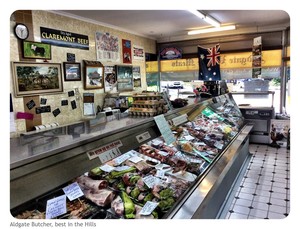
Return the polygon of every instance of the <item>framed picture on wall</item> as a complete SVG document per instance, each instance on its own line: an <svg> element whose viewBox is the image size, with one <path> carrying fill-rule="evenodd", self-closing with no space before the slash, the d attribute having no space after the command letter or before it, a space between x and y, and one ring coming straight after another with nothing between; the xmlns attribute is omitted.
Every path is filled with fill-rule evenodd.
<svg viewBox="0 0 300 229"><path fill-rule="evenodd" d="M15 92L15 96L18 97L33 95L48 94L63 92L63 88L61 72L61 63L41 63L33 62L35 63L25 62L12 62L12 72Z"/></svg>
<svg viewBox="0 0 300 229"><path fill-rule="evenodd" d="M104 67L101 62L97 61L88 61L84 60L84 71L85 75L84 84L84 88L88 90L89 89L99 89L104 88Z"/></svg>
<svg viewBox="0 0 300 229"><path fill-rule="evenodd" d="M63 62L64 74L64 80L67 81L81 81L81 65L80 63L72 62Z"/></svg>
<svg viewBox="0 0 300 229"><path fill-rule="evenodd" d="M25 40L24 42L23 40L22 50L23 58L34 59L38 59L51 60L51 45L49 44L38 42L29 41Z"/></svg>
<svg viewBox="0 0 300 229"><path fill-rule="evenodd" d="M117 85L118 91L129 91L133 90L133 70L132 66L128 65L116 65L117 82Z"/></svg>

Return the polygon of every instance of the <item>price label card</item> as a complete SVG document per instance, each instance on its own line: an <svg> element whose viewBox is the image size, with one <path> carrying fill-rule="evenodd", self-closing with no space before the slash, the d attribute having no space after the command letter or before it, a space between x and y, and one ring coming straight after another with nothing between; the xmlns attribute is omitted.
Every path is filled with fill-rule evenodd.
<svg viewBox="0 0 300 229"><path fill-rule="evenodd" d="M164 156L168 156L170 154L164 151L158 151L157 153L160 155Z"/></svg>
<svg viewBox="0 0 300 229"><path fill-rule="evenodd" d="M147 201L145 205L143 207L139 213L141 215L150 215L153 211L158 205L159 203L157 202Z"/></svg>
<svg viewBox="0 0 300 229"><path fill-rule="evenodd" d="M143 180L146 185L150 188L153 188L154 185L158 183L158 179L155 177L151 175L144 177Z"/></svg>
<svg viewBox="0 0 300 229"><path fill-rule="evenodd" d="M177 126L184 123L188 121L187 116L188 118L187 114L183 114L185 115L181 115L177 117L172 119L172 121L173 125Z"/></svg>
<svg viewBox="0 0 300 229"><path fill-rule="evenodd" d="M119 165L128 159L132 157L132 155L129 151L128 153L126 153L114 159L114 161L115 165Z"/></svg>
<svg viewBox="0 0 300 229"><path fill-rule="evenodd" d="M88 150L87 154L90 160L99 157L101 161L101 159L105 160L109 155L110 159L109 160L114 158L120 155L122 155L121 154L118 148L124 145L122 143L120 140L117 140L108 144L97 148L89 151ZM101 158L101 154L106 154L102 157Z"/></svg>
<svg viewBox="0 0 300 229"><path fill-rule="evenodd" d="M221 149L223 148L223 144L221 142L217 141L216 141L214 145L216 148Z"/></svg>
<svg viewBox="0 0 300 229"><path fill-rule="evenodd" d="M110 172L116 169L114 168L116 167L111 166L107 164L103 164L105 165L99 167L102 171L106 172Z"/></svg>
<svg viewBox="0 0 300 229"><path fill-rule="evenodd" d="M195 138L193 136L189 135L183 137L188 141L194 140Z"/></svg>
<svg viewBox="0 0 300 229"><path fill-rule="evenodd" d="M162 178L166 177L165 176L165 170L157 170L156 172L156 176Z"/></svg>
<svg viewBox="0 0 300 229"><path fill-rule="evenodd" d="M84 195L84 194L79 186L77 182L75 182L69 185L64 188L63 189L64 192L67 196L70 201L74 201L73 200L78 198Z"/></svg>
<svg viewBox="0 0 300 229"><path fill-rule="evenodd" d="M198 142L194 143L196 146L205 146L207 145L203 142Z"/></svg>
<svg viewBox="0 0 300 229"><path fill-rule="evenodd" d="M101 162L104 163L111 160L115 158L116 156L121 155L121 153L119 149L117 148L113 148L115 149L108 150L102 153L98 156Z"/></svg>
<svg viewBox="0 0 300 229"><path fill-rule="evenodd" d="M144 160L142 158L137 156L132 156L134 157L129 158L129 162L130 161L134 163L139 163L137 162Z"/></svg>
<svg viewBox="0 0 300 229"><path fill-rule="evenodd" d="M149 132L148 131L141 134L136 136L137 141L140 143L147 140L151 138L151 136Z"/></svg>
<svg viewBox="0 0 300 229"><path fill-rule="evenodd" d="M166 144L169 145L176 141L176 139L170 128L170 127L164 116L165 115L157 115L159 116L155 116L154 119L164 139Z"/></svg>
<svg viewBox="0 0 300 229"><path fill-rule="evenodd" d="M126 170L130 168L130 166L117 166L119 167L115 167L115 171L122 171Z"/></svg>
<svg viewBox="0 0 300 229"><path fill-rule="evenodd" d="M66 203L66 195L63 195L52 199L50 199L47 201L46 210L46 219L51 219L66 213L67 212Z"/></svg>

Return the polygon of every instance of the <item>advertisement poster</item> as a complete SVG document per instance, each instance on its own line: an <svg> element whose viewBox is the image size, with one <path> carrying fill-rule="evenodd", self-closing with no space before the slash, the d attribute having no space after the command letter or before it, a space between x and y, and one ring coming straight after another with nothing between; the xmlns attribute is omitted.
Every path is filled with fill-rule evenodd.
<svg viewBox="0 0 300 229"><path fill-rule="evenodd" d="M104 69L104 74L105 78L104 82L105 86L105 92L117 92L117 78L114 66L105 66Z"/></svg>
<svg viewBox="0 0 300 229"><path fill-rule="evenodd" d="M261 36L259 37L254 38L253 42L252 53L252 78L260 78L261 76L261 72L262 54L262 38Z"/></svg>
<svg viewBox="0 0 300 229"><path fill-rule="evenodd" d="M136 60L145 60L145 57L144 48L140 46L134 45L133 46L133 59Z"/></svg>
<svg viewBox="0 0 300 229"><path fill-rule="evenodd" d="M119 39L118 37L111 35L108 33L96 32L95 36L96 48L96 56L98 61L108 61L119 62L120 60L120 56Z"/></svg>
<svg viewBox="0 0 300 229"><path fill-rule="evenodd" d="M141 79L140 66L133 66L133 75L134 85L135 89L137 87L141 87Z"/></svg>
<svg viewBox="0 0 300 229"><path fill-rule="evenodd" d="M130 64L132 63L131 50L131 42L130 40L126 40L122 39L122 51L123 63Z"/></svg>

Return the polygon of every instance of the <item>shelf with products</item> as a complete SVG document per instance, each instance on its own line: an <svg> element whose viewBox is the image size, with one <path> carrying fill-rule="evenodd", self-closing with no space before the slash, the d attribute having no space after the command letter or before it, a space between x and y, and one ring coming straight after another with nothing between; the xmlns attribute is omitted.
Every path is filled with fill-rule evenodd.
<svg viewBox="0 0 300 229"><path fill-rule="evenodd" d="M169 146L165 143L153 118L149 118L137 124L117 132L112 132L100 139L63 152L47 159L48 165L41 169L28 171L25 177L16 175L26 171L27 165L11 171L14 176L11 180L11 193L14 198L10 200L13 210L37 201L39 196L44 195L50 191L77 182L83 191L85 200L93 205L100 207L101 212L117 218L134 218L145 217L138 212L146 210L142 207L147 203L148 208L155 208L151 217L166 218L193 218L193 215L186 216L182 207L190 201L196 195L195 188L199 188L210 180L212 186L202 193L208 196L215 190L220 182L219 177L226 178L226 174L222 175L222 171L238 170L240 166L240 161L247 156L247 137L251 127L244 125L243 118L230 95L224 95L171 112L164 115L177 140ZM198 204L193 214L198 212L206 206L204 197L197 198ZM121 205L121 211L125 200L129 201L130 209L119 212ZM95 191L94 182L104 182L105 186ZM33 176L37 179L19 190L21 184L25 184ZM28 166L43 165L43 161L37 161ZM31 195L24 198L26 191ZM49 159L56 162L49 164ZM39 187L39 192L33 187ZM54 160L57 156L61 160ZM145 201L146 196L150 202ZM99 201L99 195L103 196ZM209 198L211 202L215 198ZM233 182L232 177L228 178Z"/></svg>

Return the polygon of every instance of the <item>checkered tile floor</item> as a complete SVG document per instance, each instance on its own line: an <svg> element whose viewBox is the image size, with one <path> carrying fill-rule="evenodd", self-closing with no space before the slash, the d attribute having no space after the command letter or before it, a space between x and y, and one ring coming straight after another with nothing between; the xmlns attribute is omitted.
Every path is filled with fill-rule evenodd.
<svg viewBox="0 0 300 229"><path fill-rule="evenodd" d="M231 200L223 210L220 218L233 219L280 219L284 218L289 214L290 208L290 159L289 150L283 147L278 149L270 147L266 145L250 144L249 149L251 156L249 164L242 177L235 187L232 195L231 193Z"/></svg>

